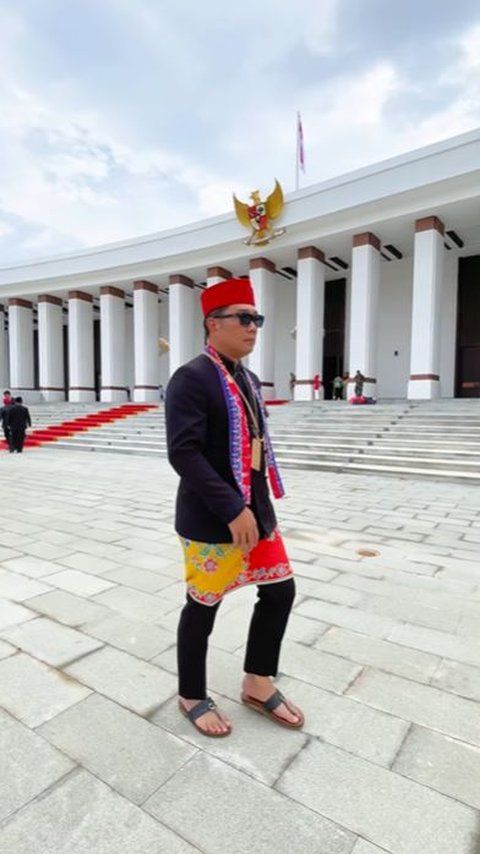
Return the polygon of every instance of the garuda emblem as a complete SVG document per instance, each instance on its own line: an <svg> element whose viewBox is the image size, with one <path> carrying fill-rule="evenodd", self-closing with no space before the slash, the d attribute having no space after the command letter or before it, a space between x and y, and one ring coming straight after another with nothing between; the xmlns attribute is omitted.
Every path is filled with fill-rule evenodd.
<svg viewBox="0 0 480 854"><path fill-rule="evenodd" d="M237 218L242 225L250 230L251 234L243 242L247 245L261 246L266 244L276 237L285 233L286 228L274 228L270 222L279 217L282 212L284 205L283 191L277 179L274 189L264 202L262 201L258 189L249 194L252 201L250 205L242 202L233 194L234 205Z"/></svg>

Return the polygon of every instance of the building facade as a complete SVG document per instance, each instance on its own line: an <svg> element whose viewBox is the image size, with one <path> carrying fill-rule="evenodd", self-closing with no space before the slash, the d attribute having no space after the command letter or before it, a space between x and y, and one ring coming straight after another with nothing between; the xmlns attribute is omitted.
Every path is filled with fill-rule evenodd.
<svg viewBox="0 0 480 854"><path fill-rule="evenodd" d="M156 400L174 370L201 350L203 335L199 290L230 276L251 276L259 310L267 318L249 365L261 378L266 398L288 398L290 373L296 374L295 399L312 400L315 373L322 378L322 394L331 398L333 377L362 371L366 379L363 393L382 399L480 396L480 131L474 131L288 195L281 223L286 232L261 249L243 244L244 233L233 213L158 234L0 270L0 387L12 389L30 401ZM169 341L168 350L158 342Z"/></svg>

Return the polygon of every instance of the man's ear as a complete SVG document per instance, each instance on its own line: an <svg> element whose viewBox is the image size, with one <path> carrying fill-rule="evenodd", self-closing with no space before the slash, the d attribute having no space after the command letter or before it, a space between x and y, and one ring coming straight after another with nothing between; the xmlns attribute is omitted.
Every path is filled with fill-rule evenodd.
<svg viewBox="0 0 480 854"><path fill-rule="evenodd" d="M207 334L211 332L215 325L216 318L214 316L210 316L205 319L204 323Z"/></svg>

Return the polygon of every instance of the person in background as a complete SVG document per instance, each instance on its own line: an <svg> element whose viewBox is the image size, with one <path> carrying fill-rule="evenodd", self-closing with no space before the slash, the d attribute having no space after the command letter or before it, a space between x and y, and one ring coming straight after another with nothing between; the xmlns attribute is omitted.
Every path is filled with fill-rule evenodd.
<svg viewBox="0 0 480 854"><path fill-rule="evenodd" d="M363 393L363 388L365 380L365 377L360 370L357 370L354 379L355 386L354 387L354 393L355 397L362 397Z"/></svg>
<svg viewBox="0 0 480 854"><path fill-rule="evenodd" d="M333 389L333 400L341 400L343 397L343 393L344 383L342 377L338 374L334 379L332 383Z"/></svg>
<svg viewBox="0 0 480 854"><path fill-rule="evenodd" d="M316 373L313 380L313 384L314 400L319 400L320 394L321 382L320 377L318 373Z"/></svg>
<svg viewBox="0 0 480 854"><path fill-rule="evenodd" d="M10 453L22 453L24 444L27 426L31 426L31 419L29 411L27 407L23 405L23 401L22 397L15 397L13 404L8 407L5 419L9 434L9 447Z"/></svg>
<svg viewBox="0 0 480 854"><path fill-rule="evenodd" d="M9 451L9 432L6 421L6 416L8 408L13 405L14 401L9 390L5 390L3 393L2 407L0 409L0 418L4 434L5 440L7 444L6 450Z"/></svg>
<svg viewBox="0 0 480 854"><path fill-rule="evenodd" d="M294 398L294 393L295 389L296 377L294 372L290 372L289 377L289 385L290 395L293 400Z"/></svg>

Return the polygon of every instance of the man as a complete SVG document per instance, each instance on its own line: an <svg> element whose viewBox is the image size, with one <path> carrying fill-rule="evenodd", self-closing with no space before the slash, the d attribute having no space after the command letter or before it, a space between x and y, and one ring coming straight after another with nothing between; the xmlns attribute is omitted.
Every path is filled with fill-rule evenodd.
<svg viewBox="0 0 480 854"><path fill-rule="evenodd" d="M0 418L2 425L3 430L6 443L6 450L9 451L9 432L6 421L6 417L8 408L12 406L14 402L9 390L5 390L3 393L3 397L2 406L0 409Z"/></svg>
<svg viewBox="0 0 480 854"><path fill-rule="evenodd" d="M333 396L334 400L341 400L343 396L344 381L340 375L337 375L334 379L332 383L333 389Z"/></svg>
<svg viewBox="0 0 480 854"><path fill-rule="evenodd" d="M365 380L363 373L359 370L357 370L354 379L355 386L354 387L354 393L356 397L361 397L363 393L363 387Z"/></svg>
<svg viewBox="0 0 480 854"><path fill-rule="evenodd" d="M283 726L298 728L305 722L301 711L276 690L270 678L276 676L281 643L295 594L292 572L277 526L268 490L266 472L276 497L281 497L283 489L266 428L266 414L257 377L243 368L240 360L252 351L264 318L256 312L252 285L247 279L231 279L205 289L201 298L207 344L204 353L178 369L169 382L166 397L167 444L170 462L180 476L176 507L176 529L184 548L187 601L181 613L178 632L179 707L199 731L208 736L228 736L232 725L206 694L206 661L208 640L223 595L249 583L258 584L258 598L249 628L241 699L247 705Z"/></svg>
<svg viewBox="0 0 480 854"><path fill-rule="evenodd" d="M27 426L31 426L31 420L29 411L27 407L23 406L23 401L22 397L15 397L14 402L8 409L5 418L6 423L9 433L9 447L10 453L16 452L23 453L23 448Z"/></svg>

